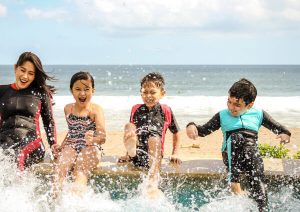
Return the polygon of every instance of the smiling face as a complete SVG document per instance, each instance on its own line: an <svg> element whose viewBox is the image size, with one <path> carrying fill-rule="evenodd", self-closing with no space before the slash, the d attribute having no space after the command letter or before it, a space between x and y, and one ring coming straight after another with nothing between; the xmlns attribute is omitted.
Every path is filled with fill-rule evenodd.
<svg viewBox="0 0 300 212"><path fill-rule="evenodd" d="M228 109L230 112L232 116L238 116L242 114L252 107L254 103L255 102L252 102L249 104L247 106L243 99L238 99L235 97L233 97L229 96L228 98L227 105Z"/></svg>
<svg viewBox="0 0 300 212"><path fill-rule="evenodd" d="M72 94L78 105L78 106L85 107L90 103L94 90L92 87L92 83L90 79L86 80L79 80L75 81L71 90Z"/></svg>
<svg viewBox="0 0 300 212"><path fill-rule="evenodd" d="M22 64L23 65L17 66L15 64L14 70L15 68L15 75L16 79L15 83L17 88L18 89L20 90L28 88L35 78L35 74L36 72L35 67L32 62L26 61Z"/></svg>
<svg viewBox="0 0 300 212"><path fill-rule="evenodd" d="M141 89L141 96L144 103L149 109L152 109L159 101L165 94L165 92L162 88L158 87L153 83L149 82L144 84L143 85Z"/></svg>

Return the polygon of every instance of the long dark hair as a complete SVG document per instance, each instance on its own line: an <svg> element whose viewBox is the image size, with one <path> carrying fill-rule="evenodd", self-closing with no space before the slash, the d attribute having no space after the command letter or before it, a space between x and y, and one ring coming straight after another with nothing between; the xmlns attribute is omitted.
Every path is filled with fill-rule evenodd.
<svg viewBox="0 0 300 212"><path fill-rule="evenodd" d="M51 81L55 80L55 78L51 76L50 76L44 71L42 63L38 56L31 52L25 52L20 55L18 60L16 64L16 67L18 67L25 63L27 61L31 62L34 65L35 69L35 78L31 85L32 86L36 88L42 89L42 90L46 91L47 94L52 97L56 90L54 87L55 86L47 85L47 80Z"/></svg>

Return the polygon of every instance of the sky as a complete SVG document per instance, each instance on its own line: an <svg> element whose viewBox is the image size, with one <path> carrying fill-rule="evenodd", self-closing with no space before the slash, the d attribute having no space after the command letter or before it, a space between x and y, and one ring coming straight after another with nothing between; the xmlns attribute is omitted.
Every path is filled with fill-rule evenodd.
<svg viewBox="0 0 300 212"><path fill-rule="evenodd" d="M211 64L215 65L222 64L300 64L300 0L294 0L50 0L46 1L36 0L0 0L0 64L14 64L21 53L25 51L31 51L37 54L45 64L110 64L114 65L125 64Z"/></svg>

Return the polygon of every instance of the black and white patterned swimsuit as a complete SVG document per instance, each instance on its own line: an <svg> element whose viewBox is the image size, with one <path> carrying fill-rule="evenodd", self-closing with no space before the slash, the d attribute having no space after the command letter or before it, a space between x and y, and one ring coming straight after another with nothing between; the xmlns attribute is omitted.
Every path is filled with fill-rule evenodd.
<svg viewBox="0 0 300 212"><path fill-rule="evenodd" d="M81 150L86 147L85 134L88 130L96 131L96 123L88 116L77 116L73 114L72 115L72 111L66 118L68 126L68 131L67 138L64 145L68 145L75 149L79 154ZM101 145L94 145L96 146L101 150L102 150L100 146Z"/></svg>

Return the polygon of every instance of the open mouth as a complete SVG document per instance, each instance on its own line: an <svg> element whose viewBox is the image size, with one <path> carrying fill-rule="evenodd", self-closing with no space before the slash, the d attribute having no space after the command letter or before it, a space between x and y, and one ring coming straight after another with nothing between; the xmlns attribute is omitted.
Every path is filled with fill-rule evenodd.
<svg viewBox="0 0 300 212"><path fill-rule="evenodd" d="M20 79L20 81L22 84L26 84L28 81L29 80Z"/></svg>
<svg viewBox="0 0 300 212"><path fill-rule="evenodd" d="M82 104L83 103L86 101L86 98L84 97L80 97L79 100Z"/></svg>

